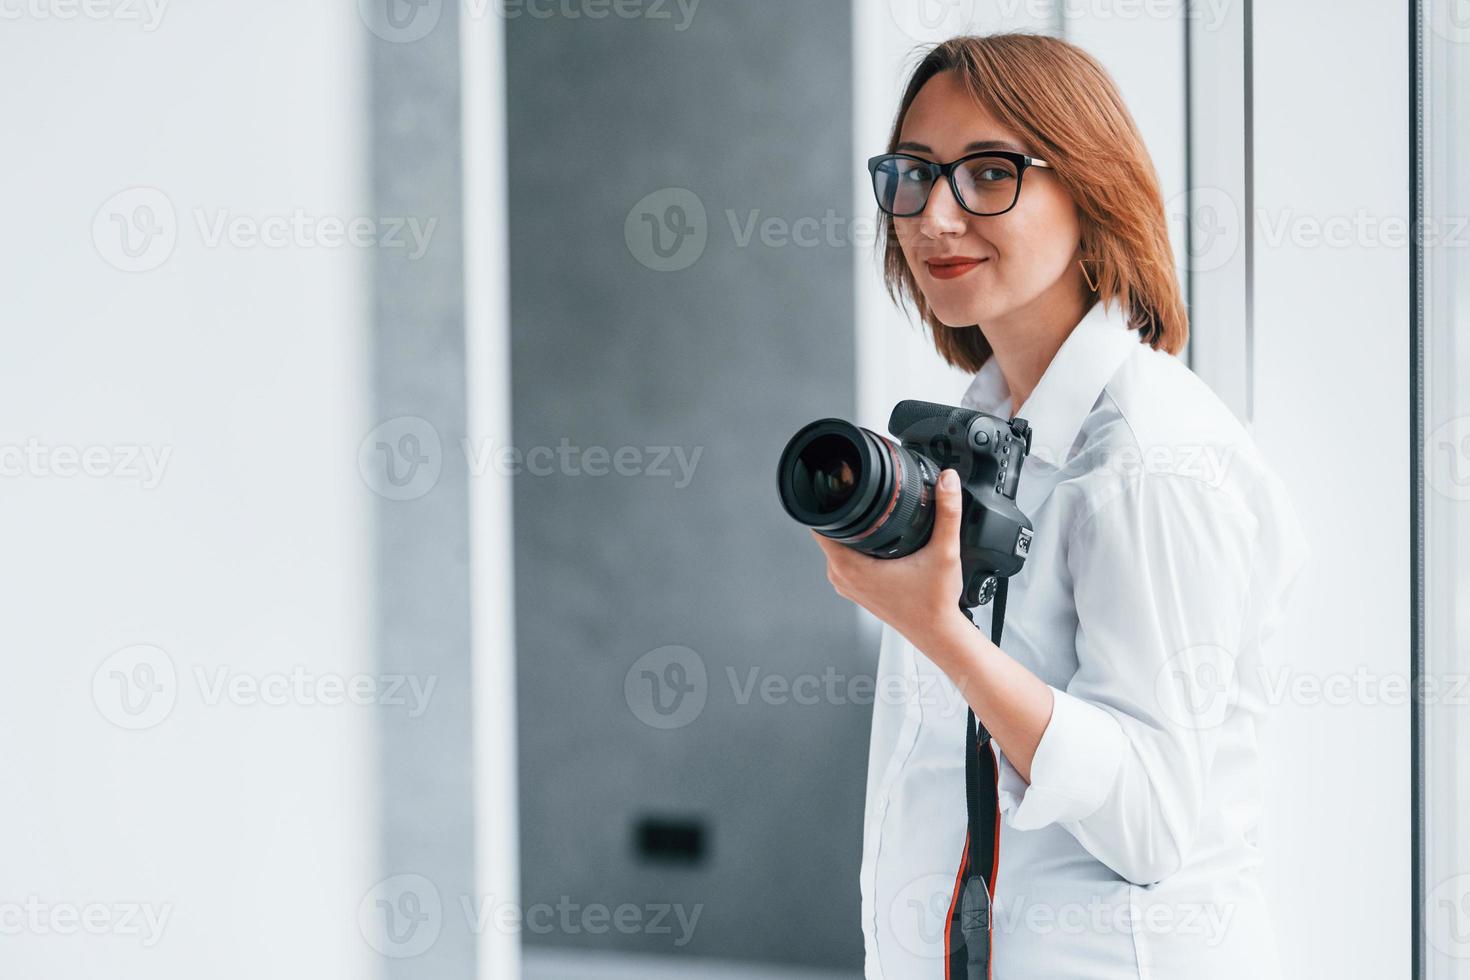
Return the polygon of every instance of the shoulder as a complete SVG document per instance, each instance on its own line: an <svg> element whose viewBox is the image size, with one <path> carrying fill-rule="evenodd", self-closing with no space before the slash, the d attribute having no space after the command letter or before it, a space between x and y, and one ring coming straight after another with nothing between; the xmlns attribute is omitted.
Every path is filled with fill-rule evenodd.
<svg viewBox="0 0 1470 980"><path fill-rule="evenodd" d="M1110 507L1168 509L1200 522L1230 521L1252 539L1265 531L1274 536L1295 535L1295 515L1274 472L1261 455L1251 435L1222 400L1178 358L1143 345L1128 356L1106 385L1080 431L1076 454L1068 462L1060 489L1073 498L1072 511L1078 524Z"/></svg>

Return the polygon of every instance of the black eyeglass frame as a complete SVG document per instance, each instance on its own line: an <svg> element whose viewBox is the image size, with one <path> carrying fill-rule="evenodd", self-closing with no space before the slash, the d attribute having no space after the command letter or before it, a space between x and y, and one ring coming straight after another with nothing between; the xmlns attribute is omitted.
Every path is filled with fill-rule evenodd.
<svg viewBox="0 0 1470 980"><path fill-rule="evenodd" d="M893 217L913 217L923 213L934 187L940 177L947 178L954 198L967 213L981 217L996 216L1006 213L1015 207L1019 200L1024 174L1031 167L1054 169L1049 163L1019 152L993 149L969 154L948 163L941 164L907 153L883 153L870 158L867 162L872 189L880 210ZM1016 169L1016 189L1011 204L1001 212L978 212L969 207L955 180L954 174L957 167L971 160L983 157L998 157L1009 161ZM901 158L917 162L929 168L930 178L929 188L919 209L909 213L899 213L890 211L885 207L876 187L876 170L882 161Z"/></svg>

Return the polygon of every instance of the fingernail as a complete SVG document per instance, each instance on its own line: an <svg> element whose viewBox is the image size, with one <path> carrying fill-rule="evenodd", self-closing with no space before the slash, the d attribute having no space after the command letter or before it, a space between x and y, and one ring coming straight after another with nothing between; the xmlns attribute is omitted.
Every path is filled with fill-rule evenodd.
<svg viewBox="0 0 1470 980"><path fill-rule="evenodd" d="M956 488L958 484L958 477L955 471L950 469L945 469L941 476L941 485L944 489L951 490Z"/></svg>

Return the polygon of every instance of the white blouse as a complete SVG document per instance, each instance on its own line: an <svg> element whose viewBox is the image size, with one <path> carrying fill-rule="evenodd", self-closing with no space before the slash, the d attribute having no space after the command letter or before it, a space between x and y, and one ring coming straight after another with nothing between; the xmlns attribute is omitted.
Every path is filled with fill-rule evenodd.
<svg viewBox="0 0 1470 980"><path fill-rule="evenodd" d="M1257 834L1261 810L1258 731L1264 714L1272 635L1307 549L1291 504L1246 432L1223 403L1180 360L1141 344L1118 309L1095 305L1077 325L1018 414L1033 426L1033 444L1020 478L1018 502L1036 531L1024 569L1011 581L1001 648L1053 687L1054 713L1035 753L1029 787L997 748L1002 818L993 931L995 980L1079 978L1273 978L1279 975L1271 926L1260 888ZM946 675L886 624L882 636L871 738L860 885L868 980L943 979L943 933L965 837L964 743L967 703ZM976 375L961 404L1009 418L1010 395L993 358ZM988 638L992 604L975 609L975 621Z"/></svg>

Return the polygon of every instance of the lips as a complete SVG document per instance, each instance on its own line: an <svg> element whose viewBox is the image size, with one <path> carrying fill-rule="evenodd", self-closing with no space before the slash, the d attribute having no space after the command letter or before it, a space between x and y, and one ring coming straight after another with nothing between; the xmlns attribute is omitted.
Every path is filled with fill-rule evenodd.
<svg viewBox="0 0 1470 980"><path fill-rule="evenodd" d="M954 279L971 271L989 259L983 259L961 256L954 256L929 260L925 263L930 275L938 279Z"/></svg>

